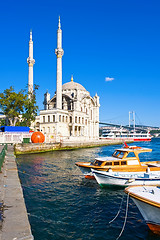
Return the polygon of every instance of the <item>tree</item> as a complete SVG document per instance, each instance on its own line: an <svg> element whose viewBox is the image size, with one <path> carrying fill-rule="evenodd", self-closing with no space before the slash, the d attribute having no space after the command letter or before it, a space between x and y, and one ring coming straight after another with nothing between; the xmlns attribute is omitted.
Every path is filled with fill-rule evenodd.
<svg viewBox="0 0 160 240"><path fill-rule="evenodd" d="M13 87L12 86L8 89L4 90L4 92L0 94L0 107L2 110L4 114L9 121L9 125L12 126L18 125L31 127L32 120L33 121L34 121L37 114L38 108L36 104L36 90L38 90L38 86L36 84L32 93L28 93L26 90L22 90L17 93L15 92Z"/></svg>
<svg viewBox="0 0 160 240"><path fill-rule="evenodd" d="M24 93L24 90L22 90L17 93L15 92L13 87L12 86L8 89L4 90L4 92L2 93L0 93L0 107L5 115L8 119L11 126L15 126L17 121L18 121L20 115L23 113L24 109L24 105L27 99L27 94Z"/></svg>
<svg viewBox="0 0 160 240"><path fill-rule="evenodd" d="M6 120L5 119L1 119L0 122L0 126L5 126L6 124Z"/></svg>
<svg viewBox="0 0 160 240"><path fill-rule="evenodd" d="M34 89L32 93L29 92L28 95L29 96L25 102L24 107L24 111L22 115L22 120L21 125L25 126L29 126L30 127L32 122L34 122L37 115L38 107L36 104L36 91L37 91L39 87L38 85L34 85Z"/></svg>

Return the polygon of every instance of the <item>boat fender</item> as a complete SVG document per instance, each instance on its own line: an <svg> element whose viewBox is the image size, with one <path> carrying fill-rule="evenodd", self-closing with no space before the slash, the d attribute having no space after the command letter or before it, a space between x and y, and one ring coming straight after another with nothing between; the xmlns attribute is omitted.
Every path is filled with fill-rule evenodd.
<svg viewBox="0 0 160 240"><path fill-rule="evenodd" d="M150 173L150 168L148 167L147 166L146 173Z"/></svg>
<svg viewBox="0 0 160 240"><path fill-rule="evenodd" d="M136 180L134 179L131 179L127 180L125 184L134 182Z"/></svg>
<svg viewBox="0 0 160 240"><path fill-rule="evenodd" d="M109 167L108 172L113 172L111 168L110 169Z"/></svg>

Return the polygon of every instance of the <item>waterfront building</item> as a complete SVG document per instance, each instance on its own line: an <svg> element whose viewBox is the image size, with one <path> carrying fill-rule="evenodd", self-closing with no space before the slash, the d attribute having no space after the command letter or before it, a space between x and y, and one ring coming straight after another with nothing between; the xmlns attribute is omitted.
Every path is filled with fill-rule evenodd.
<svg viewBox="0 0 160 240"><path fill-rule="evenodd" d="M74 81L72 76L70 81L62 85L62 59L64 52L62 46L62 32L60 18L59 19L57 34L57 49L56 47L55 52L57 59L57 68L56 87L56 91L55 95L51 98L48 90L44 95L44 110L41 110L40 113L39 130L46 134L52 134L53 138L59 136L63 138L78 140L99 139L99 108L100 106L99 101L99 97L97 94L93 97L91 97L89 92L80 84ZM38 125L38 121L36 124Z"/></svg>

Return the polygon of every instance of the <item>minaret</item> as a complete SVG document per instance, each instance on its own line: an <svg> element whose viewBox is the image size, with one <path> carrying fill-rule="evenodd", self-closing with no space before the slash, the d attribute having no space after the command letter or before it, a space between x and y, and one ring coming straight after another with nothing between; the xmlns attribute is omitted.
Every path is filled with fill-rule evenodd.
<svg viewBox="0 0 160 240"><path fill-rule="evenodd" d="M55 49L55 53L57 56L57 80L56 97L56 108L58 109L62 109L62 57L64 53L63 49L62 48L62 32L61 27L60 18L59 16L59 20L57 34L57 49Z"/></svg>
<svg viewBox="0 0 160 240"><path fill-rule="evenodd" d="M33 66L35 62L35 60L33 58L33 48L32 33L32 29L30 32L29 50L29 57L27 58L27 62L29 67L28 72L28 94L29 92L28 96L30 99L30 94L33 93Z"/></svg>

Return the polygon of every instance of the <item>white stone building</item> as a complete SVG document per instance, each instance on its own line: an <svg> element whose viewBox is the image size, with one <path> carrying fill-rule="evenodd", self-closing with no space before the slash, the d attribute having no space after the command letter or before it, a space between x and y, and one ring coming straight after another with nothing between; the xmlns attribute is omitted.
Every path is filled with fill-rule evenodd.
<svg viewBox="0 0 160 240"><path fill-rule="evenodd" d="M99 101L99 97L97 94L93 97L91 97L89 92L80 84L73 81L73 76L70 81L62 85L62 57L64 53L62 47L62 33L60 19L59 17L59 21L57 33L57 48L55 51L57 58L57 83L56 92L54 96L50 98L50 95L47 91L44 95L44 110L40 110L40 116L37 117L36 126L40 131L54 139L57 139L57 137L61 137L64 139L75 140L81 140L79 141L88 140L93 140L99 138L99 108L100 106Z"/></svg>

